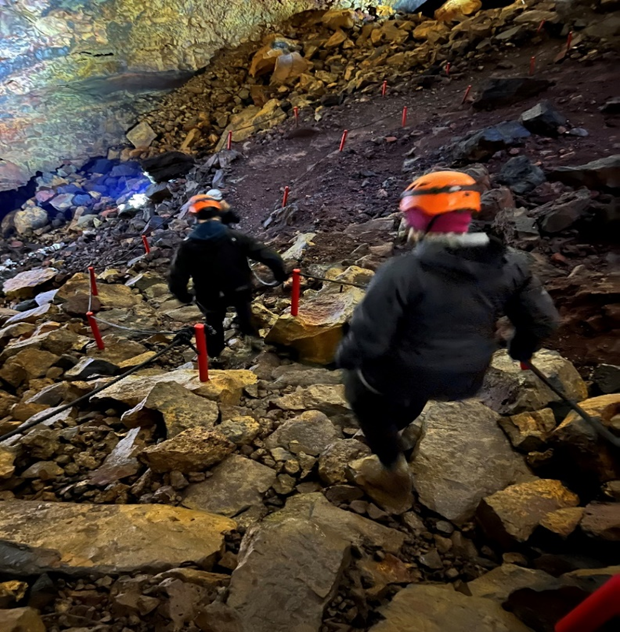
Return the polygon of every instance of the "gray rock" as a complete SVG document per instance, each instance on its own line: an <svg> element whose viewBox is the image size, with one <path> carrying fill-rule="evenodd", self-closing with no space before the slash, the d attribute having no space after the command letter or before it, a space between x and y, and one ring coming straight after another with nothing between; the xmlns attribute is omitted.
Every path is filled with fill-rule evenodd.
<svg viewBox="0 0 620 632"><path fill-rule="evenodd" d="M286 449L295 455L302 452L316 457L341 436L338 430L325 414L311 410L282 424L265 442L265 448L270 449L281 447Z"/></svg>
<svg viewBox="0 0 620 632"><path fill-rule="evenodd" d="M479 95L474 102L473 106L478 109L490 109L500 106L508 105L541 93L554 84L550 80L527 77L518 77L504 78L498 77L488 79L483 86Z"/></svg>
<svg viewBox="0 0 620 632"><path fill-rule="evenodd" d="M616 543L620 542L620 503L591 503L586 507L584 516L581 523L581 529L590 537L600 541Z"/></svg>
<svg viewBox="0 0 620 632"><path fill-rule="evenodd" d="M433 403L422 413L423 435L416 448L411 466L414 476L414 485L422 503L447 519L458 524L472 518L482 497L504 488L514 482L531 476L522 458L513 451L508 440L497 424L499 416L488 408L474 401L452 403Z"/></svg>
<svg viewBox="0 0 620 632"><path fill-rule="evenodd" d="M141 428L134 428L128 432L126 436L122 438L107 457L102 465L92 473L89 480L91 484L103 487L127 477L134 475L140 470L140 464L137 457L138 453L143 446L138 440L138 436L140 432Z"/></svg>
<svg viewBox="0 0 620 632"><path fill-rule="evenodd" d="M608 189L615 190L620 189L620 154L617 154L587 163L583 165L564 167L557 167L546 174L549 180L562 182L567 185L576 187L583 186L592 189Z"/></svg>
<svg viewBox="0 0 620 632"><path fill-rule="evenodd" d="M290 499L283 510L271 515L250 530L243 540L239 556L239 563L232 576L227 604L239 614L245 630L256 632L289 632L293 630L313 632L320 629L325 606L335 594L342 572L348 561L349 546L366 542L396 554L404 542L404 534L333 506L320 494L304 494Z"/></svg>
<svg viewBox="0 0 620 632"><path fill-rule="evenodd" d="M529 131L519 123L515 121L504 121L494 126L473 132L453 145L450 149L453 160L461 162L471 162L488 160L495 152L519 144L531 135Z"/></svg>
<svg viewBox="0 0 620 632"><path fill-rule="evenodd" d="M13 608L5 610L0 610L0 629L4 632L46 632L46 627L37 610L29 607L24 607L20 608Z"/></svg>
<svg viewBox="0 0 620 632"><path fill-rule="evenodd" d="M566 125L567 121L565 117L556 110L553 107L548 101L542 101L522 114L519 121L531 132L535 134L554 137L559 135L559 128Z"/></svg>
<svg viewBox="0 0 620 632"><path fill-rule="evenodd" d="M605 364L600 364L595 370L591 378L603 394L608 394L620 392L620 366Z"/></svg>
<svg viewBox="0 0 620 632"><path fill-rule="evenodd" d="M342 384L342 371L330 371L326 369L317 368L293 369L288 365L276 368L273 372L273 376L275 379L274 386L281 388L288 386L299 386L306 387L315 385L338 384Z"/></svg>
<svg viewBox="0 0 620 632"><path fill-rule="evenodd" d="M549 405L560 401L557 395L551 391L531 372L521 370L520 365L509 357L506 351L500 351L495 354L490 368L486 375L484 385L478 397L484 404L502 415L511 415L523 412L541 410ZM587 387L574 366L555 351L541 350L534 355L533 364L572 400L581 401L587 397Z"/></svg>
<svg viewBox="0 0 620 632"><path fill-rule="evenodd" d="M552 234L560 232L573 226L578 220L582 218L592 203L590 192L582 189L575 192L569 192L535 210L535 214L539 219L539 225L542 232Z"/></svg>
<svg viewBox="0 0 620 632"><path fill-rule="evenodd" d="M261 503L264 494L272 485L276 479L276 471L257 462L237 455L232 455L212 471L212 476L203 482L191 485L186 490L182 505L191 509L206 511L230 517L234 517Z"/></svg>
<svg viewBox="0 0 620 632"><path fill-rule="evenodd" d="M417 585L413 584L398 592L389 604L380 611L386 619L372 627L369 632L528 632L532 632L513 615L505 611L494 600L466 596L448 586Z"/></svg>
<svg viewBox="0 0 620 632"><path fill-rule="evenodd" d="M498 182L508 185L513 192L519 195L523 195L530 192L546 180L545 175L542 169L532 163L528 157L523 155L514 157L507 161L503 166L497 179Z"/></svg>

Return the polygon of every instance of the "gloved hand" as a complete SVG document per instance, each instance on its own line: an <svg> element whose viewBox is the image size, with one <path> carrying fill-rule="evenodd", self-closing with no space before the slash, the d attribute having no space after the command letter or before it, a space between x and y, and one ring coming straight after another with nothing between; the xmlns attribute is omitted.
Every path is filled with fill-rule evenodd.
<svg viewBox="0 0 620 632"><path fill-rule="evenodd" d="M179 301L185 304L190 304L194 301L195 295L191 292L187 291L187 292L181 294L177 294L176 297Z"/></svg>
<svg viewBox="0 0 620 632"><path fill-rule="evenodd" d="M275 270L273 271L274 277L278 284L282 284L284 283L289 279L290 275L283 267L281 270Z"/></svg>
<svg viewBox="0 0 620 632"><path fill-rule="evenodd" d="M529 335L520 334L517 332L509 342L508 345L508 352L511 358L520 362L529 362L536 351L538 350L539 344L538 340Z"/></svg>

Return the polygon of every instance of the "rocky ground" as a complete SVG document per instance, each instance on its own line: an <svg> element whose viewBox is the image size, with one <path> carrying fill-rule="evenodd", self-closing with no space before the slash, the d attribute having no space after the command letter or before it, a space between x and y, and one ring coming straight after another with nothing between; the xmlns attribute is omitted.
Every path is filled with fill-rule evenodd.
<svg viewBox="0 0 620 632"><path fill-rule="evenodd" d="M527 251L562 311L563 328L535 360L545 374L614 432L620 434L619 299L617 244L619 169L616 102L611 81L617 60L613 28L617 12L566 16L551 2L482 11L449 26L419 17L356 21L351 13L305 14L283 27L281 37L228 52L145 119L134 145L77 169L70 166L38 178L33 198L4 219L0 269L4 296L0 312L0 435L59 409L53 417L0 444L0 628L9 630L270 632L275 631L551 630L558 619L615 573L620 562L620 464L617 453L533 377L498 352L479 398L467 402L430 405L406 434L416 496L400 508L365 485L364 472L373 462L343 396L340 373L329 366L344 323L363 294L363 288L382 261L405 248L395 211L399 194L411 177L435 165L466 168L486 190L479 225ZM219 185L243 217L241 227L270 241L309 274L337 281L305 280L300 317L291 317L288 289L259 287L253 311L265 342L251 345L229 330L227 348L207 384L198 381L194 351L185 345L77 406L64 406L152 357L183 327L200 319L197 308L181 306L169 295L164 277L173 249L190 228L178 211L190 194ZM99 319L106 349L95 347L84 316L89 307ZM99 296L90 300L86 267L97 270ZM573 29L572 48L563 60L564 38ZM350 130L343 153L338 150L343 129ZM290 186L289 204L281 208L283 187ZM233 130L233 149L223 149L229 129ZM145 256L141 236L148 238L152 252ZM532 55L537 73L527 76ZM470 102L460 103L471 83ZM297 126L291 108L301 108Z"/></svg>

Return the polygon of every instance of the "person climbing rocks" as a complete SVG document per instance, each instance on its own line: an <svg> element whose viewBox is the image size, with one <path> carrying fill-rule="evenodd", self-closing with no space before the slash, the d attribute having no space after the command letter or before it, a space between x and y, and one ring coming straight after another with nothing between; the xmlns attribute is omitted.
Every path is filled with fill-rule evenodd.
<svg viewBox="0 0 620 632"><path fill-rule="evenodd" d="M254 337L256 333L251 321L252 282L248 258L262 263L270 268L278 282L283 283L288 277L283 261L277 253L248 235L230 228L224 224L237 222L238 218L223 200L218 190L192 197L182 209L187 211L198 220L195 227L178 248L173 259L168 278L170 291L182 303L191 303L194 299L205 315L207 324L211 329L207 336L208 352L211 357L218 357L225 347L224 324L227 308L231 307L235 309L241 334ZM193 281L194 295L187 290L190 277Z"/></svg>
<svg viewBox="0 0 620 632"><path fill-rule="evenodd" d="M530 270L524 254L508 248L500 241L483 233L467 233L474 213L480 211L480 192L473 177L457 171L439 171L417 178L403 193L400 205L411 240L417 243L412 251L389 261L377 271L364 299L356 309L347 332L337 351L337 364L345 370L345 393L370 447L383 466L367 472L369 483L380 489L404 496L411 494L411 476L401 445L400 432L419 416L429 400L453 401L471 397L479 390L496 348L496 323L503 314L510 319L515 331L508 344L509 355L516 360L526 362L558 325L559 317L550 297Z"/></svg>

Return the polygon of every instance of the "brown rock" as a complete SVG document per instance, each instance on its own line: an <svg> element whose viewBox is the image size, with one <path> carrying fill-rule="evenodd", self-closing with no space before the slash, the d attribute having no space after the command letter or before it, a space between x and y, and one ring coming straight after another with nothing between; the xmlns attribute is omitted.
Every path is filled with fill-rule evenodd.
<svg viewBox="0 0 620 632"><path fill-rule="evenodd" d="M620 503L592 503L585 508L585 514L581 523L582 530L590 537L608 542L620 542Z"/></svg>
<svg viewBox="0 0 620 632"><path fill-rule="evenodd" d="M37 268L20 273L4 282L3 290L8 300L31 298L41 291L44 286L54 279L57 274L57 270L53 268Z"/></svg>
<svg viewBox="0 0 620 632"><path fill-rule="evenodd" d="M523 413L509 417L500 417L499 424L506 434L515 448L523 452L542 451L545 449L545 445L556 424L554 415L551 409L547 408L542 410L530 413Z"/></svg>
<svg viewBox="0 0 620 632"><path fill-rule="evenodd" d="M220 462L234 450L235 446L219 432L196 427L184 431L175 437L154 446L148 447L140 454L140 458L156 473L170 472L174 470L184 473L203 471Z"/></svg>
<svg viewBox="0 0 620 632"><path fill-rule="evenodd" d="M507 548L516 542L526 542L543 519L550 513L563 508L574 507L579 504L579 497L564 487L560 481L545 479L538 479L513 485L482 500L478 512L478 518L487 535Z"/></svg>
<svg viewBox="0 0 620 632"><path fill-rule="evenodd" d="M28 590L28 584L24 582L15 580L11 580L0 583L0 608L4 608L13 606L22 600L25 596Z"/></svg>
<svg viewBox="0 0 620 632"><path fill-rule="evenodd" d="M481 9L482 5L481 0L447 0L440 8L436 10L434 16L436 20L444 22L451 22L468 15L472 15Z"/></svg>
<svg viewBox="0 0 620 632"><path fill-rule="evenodd" d="M15 608L8 610L0 610L0 629L4 632L46 632L46 628L36 609L30 608Z"/></svg>
<svg viewBox="0 0 620 632"><path fill-rule="evenodd" d="M580 507L569 507L554 511L546 515L540 522L540 526L547 531L564 539L568 538L576 530L584 515L584 508Z"/></svg>
<svg viewBox="0 0 620 632"><path fill-rule="evenodd" d="M124 309L132 308L143 300L139 295L134 294L130 287L119 284L114 284L98 283L98 297L102 305L107 309L117 308ZM77 295L88 296L90 293L90 287L89 276L84 273L77 273L59 289L54 299L56 303L62 304L71 298Z"/></svg>

